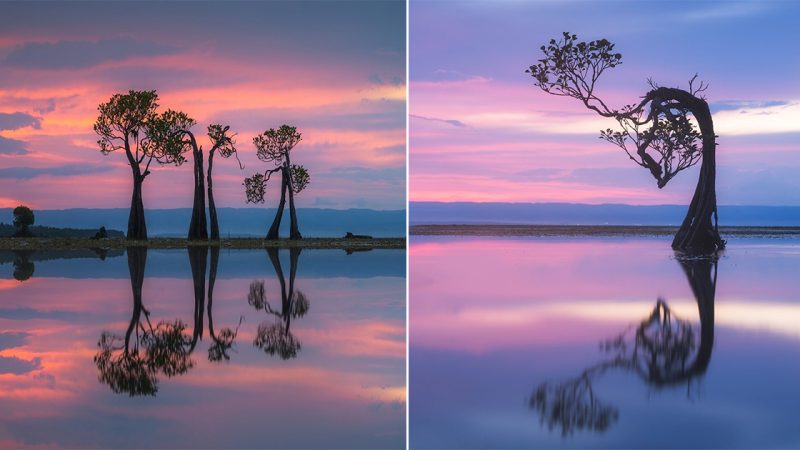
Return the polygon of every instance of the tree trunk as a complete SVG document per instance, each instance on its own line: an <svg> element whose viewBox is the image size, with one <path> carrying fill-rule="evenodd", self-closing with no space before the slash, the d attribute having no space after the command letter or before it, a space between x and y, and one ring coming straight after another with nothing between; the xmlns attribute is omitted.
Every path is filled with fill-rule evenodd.
<svg viewBox="0 0 800 450"><path fill-rule="evenodd" d="M697 185L686 216L672 243L672 248L690 255L712 254L725 248L725 241L719 236L715 184L715 157L716 143L712 117L707 102L703 99L683 90L674 88L658 88L647 94L653 98L673 100L691 111L698 123L702 137L702 162Z"/></svg>
<svg viewBox="0 0 800 450"><path fill-rule="evenodd" d="M129 217L127 234L126 238L129 240L147 240L147 233L143 203L142 192L142 186L144 177L140 175L138 168L133 168L133 191Z"/></svg>
<svg viewBox="0 0 800 450"><path fill-rule="evenodd" d="M198 149L195 144L193 149L194 163L194 198L192 215L188 235L188 240L208 240L208 235L205 206L205 194L203 160L202 151Z"/></svg>
<svg viewBox="0 0 800 450"><path fill-rule="evenodd" d="M275 240L279 239L279 230L286 201L286 191L288 187L288 180L289 176L285 167L281 168L281 196L275 217L266 237L269 240Z"/></svg>
<svg viewBox="0 0 800 450"><path fill-rule="evenodd" d="M286 160L288 184L289 203L290 211L290 240L298 240L302 239L302 235L299 231L294 200L293 184L292 182L290 170L291 170L291 166L287 154Z"/></svg>
<svg viewBox="0 0 800 450"><path fill-rule="evenodd" d="M217 214L213 195L212 178L212 173L214 150L212 149L209 154L207 177L207 186L208 202L210 226L210 239L214 241L219 241L220 238Z"/></svg>
<svg viewBox="0 0 800 450"><path fill-rule="evenodd" d="M208 256L208 247L205 245L201 246L191 246L187 247L194 288L194 322L193 335L189 351L191 353L194 349L198 341L202 336L204 321L205 285L206 267Z"/></svg>
<svg viewBox="0 0 800 450"><path fill-rule="evenodd" d="M290 240L299 240L303 238L299 230L296 212L293 196L293 192L291 184L288 189L289 195L290 219Z"/></svg>

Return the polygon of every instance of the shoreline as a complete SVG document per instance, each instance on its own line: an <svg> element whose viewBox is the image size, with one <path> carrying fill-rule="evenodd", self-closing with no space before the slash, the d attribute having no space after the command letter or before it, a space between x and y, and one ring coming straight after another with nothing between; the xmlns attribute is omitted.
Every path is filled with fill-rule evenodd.
<svg viewBox="0 0 800 450"><path fill-rule="evenodd" d="M215 246L228 249L294 248L360 250L385 249L406 249L406 238L400 237L361 239L331 238L306 238L299 240L280 239L276 240L266 240L262 238L226 238L219 241L190 241L184 238L153 238L146 240L137 240L129 241L124 238L93 239L89 238L0 238L0 250L60 250L83 249L124 249L128 247L145 247L153 249L179 249L191 246Z"/></svg>
<svg viewBox="0 0 800 450"><path fill-rule="evenodd" d="M499 237L508 236L535 237L612 236L673 236L678 230L679 226L601 225L489 225L467 224L437 224L435 225L410 225L409 230L409 236L490 236ZM776 237L800 236L800 227L739 226L720 226L720 234L724 237L728 236L737 237L755 236Z"/></svg>

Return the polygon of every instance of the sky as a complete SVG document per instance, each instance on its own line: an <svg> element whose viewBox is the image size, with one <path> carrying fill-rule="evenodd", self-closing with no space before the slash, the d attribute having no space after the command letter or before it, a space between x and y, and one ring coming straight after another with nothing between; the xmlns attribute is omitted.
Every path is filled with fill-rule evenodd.
<svg viewBox="0 0 800 450"><path fill-rule="evenodd" d="M800 35L795 19L800 16L800 4L789 1L734 2L730 1L527 1L411 1L409 9L410 108L409 201L559 202L649 204L688 204L697 181L699 165L681 173L660 191L650 173L634 164L621 149L598 139L599 131L617 125L587 110L575 99L548 95L537 88L525 70L543 56L538 48L567 30L585 41L607 38L622 55L623 64L604 73L598 84L599 96L617 107L638 101L648 90L648 77L660 85L686 88L693 74L710 85L705 94L712 110L717 140L717 191L719 205L800 205L800 83L800 59L795 54Z"/></svg>
<svg viewBox="0 0 800 450"><path fill-rule="evenodd" d="M210 146L204 132L210 123L228 124L235 133L243 172L235 160L214 159L215 199L218 207L246 207L242 178L272 167L256 159L253 136L284 123L297 126L304 139L293 151L292 163L304 165L311 174L311 185L296 198L298 207L401 209L405 207L406 66L405 3L397 1L365 2L354 1L300 2L257 1L253 2L57 2L0 2L0 207L13 207L22 203L37 209L129 207L132 186L131 173L123 153L101 154L92 128L99 104L127 90L158 90L161 107L185 111L198 122L193 130L207 150ZM181 167L157 166L144 183L145 208L191 207L193 180L191 161ZM276 203L280 186L268 186L267 202Z"/></svg>

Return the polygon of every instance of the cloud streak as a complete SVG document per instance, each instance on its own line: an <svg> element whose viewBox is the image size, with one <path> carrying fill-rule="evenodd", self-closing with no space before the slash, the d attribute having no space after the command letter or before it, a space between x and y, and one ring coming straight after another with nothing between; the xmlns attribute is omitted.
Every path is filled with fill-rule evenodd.
<svg viewBox="0 0 800 450"><path fill-rule="evenodd" d="M57 70L68 69L72 70L92 67L110 61L119 61L136 57L150 57L170 54L176 51L174 47L145 40L139 40L129 37L116 37L94 41L75 40L71 41L45 42L27 42L17 46L6 57L4 63L11 67L23 69Z"/></svg>
<svg viewBox="0 0 800 450"><path fill-rule="evenodd" d="M72 164L70 165L63 165L39 168L33 167L16 167L0 168L0 179L30 179L43 176L60 177L66 177L102 173L112 170L111 166L85 165Z"/></svg>

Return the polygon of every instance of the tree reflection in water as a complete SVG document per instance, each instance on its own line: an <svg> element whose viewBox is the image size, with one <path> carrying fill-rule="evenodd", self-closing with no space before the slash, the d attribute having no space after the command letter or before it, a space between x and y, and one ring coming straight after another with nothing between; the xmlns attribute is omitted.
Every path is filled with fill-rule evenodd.
<svg viewBox="0 0 800 450"><path fill-rule="evenodd" d="M188 253L192 276L194 297L193 328L189 335L186 324L181 320L161 321L154 326L150 319L150 311L143 306L142 291L147 255L147 247L129 247L127 251L129 271L133 296L133 308L131 318L124 336L106 331L102 333L98 343L99 351L93 358L99 372L99 380L117 393L126 393L131 396L156 395L160 376L171 377L184 374L195 366L191 356L203 336L204 314L208 314L208 328L211 341L208 351L208 360L212 362L229 361L242 319L235 329L224 327L217 332L214 327L213 310L213 293L216 280L220 249L215 245L211 249L207 295L205 289L209 246L188 246ZM290 270L288 287L276 249L267 249L268 255L281 286L281 310L275 311L266 299L263 281L251 283L248 302L257 309L275 317L275 323L260 323L253 344L268 354L287 359L296 357L301 348L301 343L290 331L291 319L302 317L309 310L309 303L305 295L294 287L300 248L292 248L290 252Z"/></svg>
<svg viewBox="0 0 800 450"><path fill-rule="evenodd" d="M26 281L33 276L35 269L35 264L28 259L33 252L34 251L26 250L13 250L14 257L13 262L14 271L13 269L13 278L18 281Z"/></svg>
<svg viewBox="0 0 800 450"><path fill-rule="evenodd" d="M129 247L127 250L129 271L133 295L133 312L124 337L105 331L101 335L98 345L100 349L94 358L99 374L99 380L107 385L116 393L126 393L131 396L155 395L158 390L158 375L162 374L169 377L186 373L193 365L190 356L191 339L183 334L186 326L181 320L159 322L154 328L150 320L150 313L144 306L142 300L142 291L147 253L147 247Z"/></svg>
<svg viewBox="0 0 800 450"><path fill-rule="evenodd" d="M229 352L232 348L236 338L238 331L243 319L241 316L239 322L235 330L224 326L217 334L215 331L214 326L212 305L213 303L213 293L216 280L220 249L219 246L211 246L211 259L209 272L208 293L208 302L207 309L209 334L212 340L212 342L208 350L208 360L212 362L229 361L230 357Z"/></svg>
<svg viewBox="0 0 800 450"><path fill-rule="evenodd" d="M295 289L295 281L300 248L290 248L290 271L288 287L278 254L278 248L268 248L267 252L279 282L281 290L281 307L279 311L274 310L266 298L264 281L252 281L248 297L248 303L256 309L273 315L275 319L272 323L264 322L259 325L253 344L271 356L277 355L284 360L296 357L301 348L301 343L290 331L291 319L304 316L309 308L309 301L301 291Z"/></svg>
<svg viewBox="0 0 800 450"><path fill-rule="evenodd" d="M699 338L691 322L679 318L672 312L664 299L659 298L652 312L636 327L632 338L627 331L612 339L603 343L601 349L611 357L586 369L577 377L558 384L544 383L538 386L529 399L529 406L538 412L541 423L551 429L560 428L562 436L566 436L583 429L599 432L607 430L620 416L615 406L603 404L597 397L592 387L592 381L611 369L622 369L635 374L651 387L660 388L691 382L704 374L710 362L714 337L714 303L717 274L717 258L685 258L678 256L678 261L686 275L698 305L700 324Z"/></svg>

